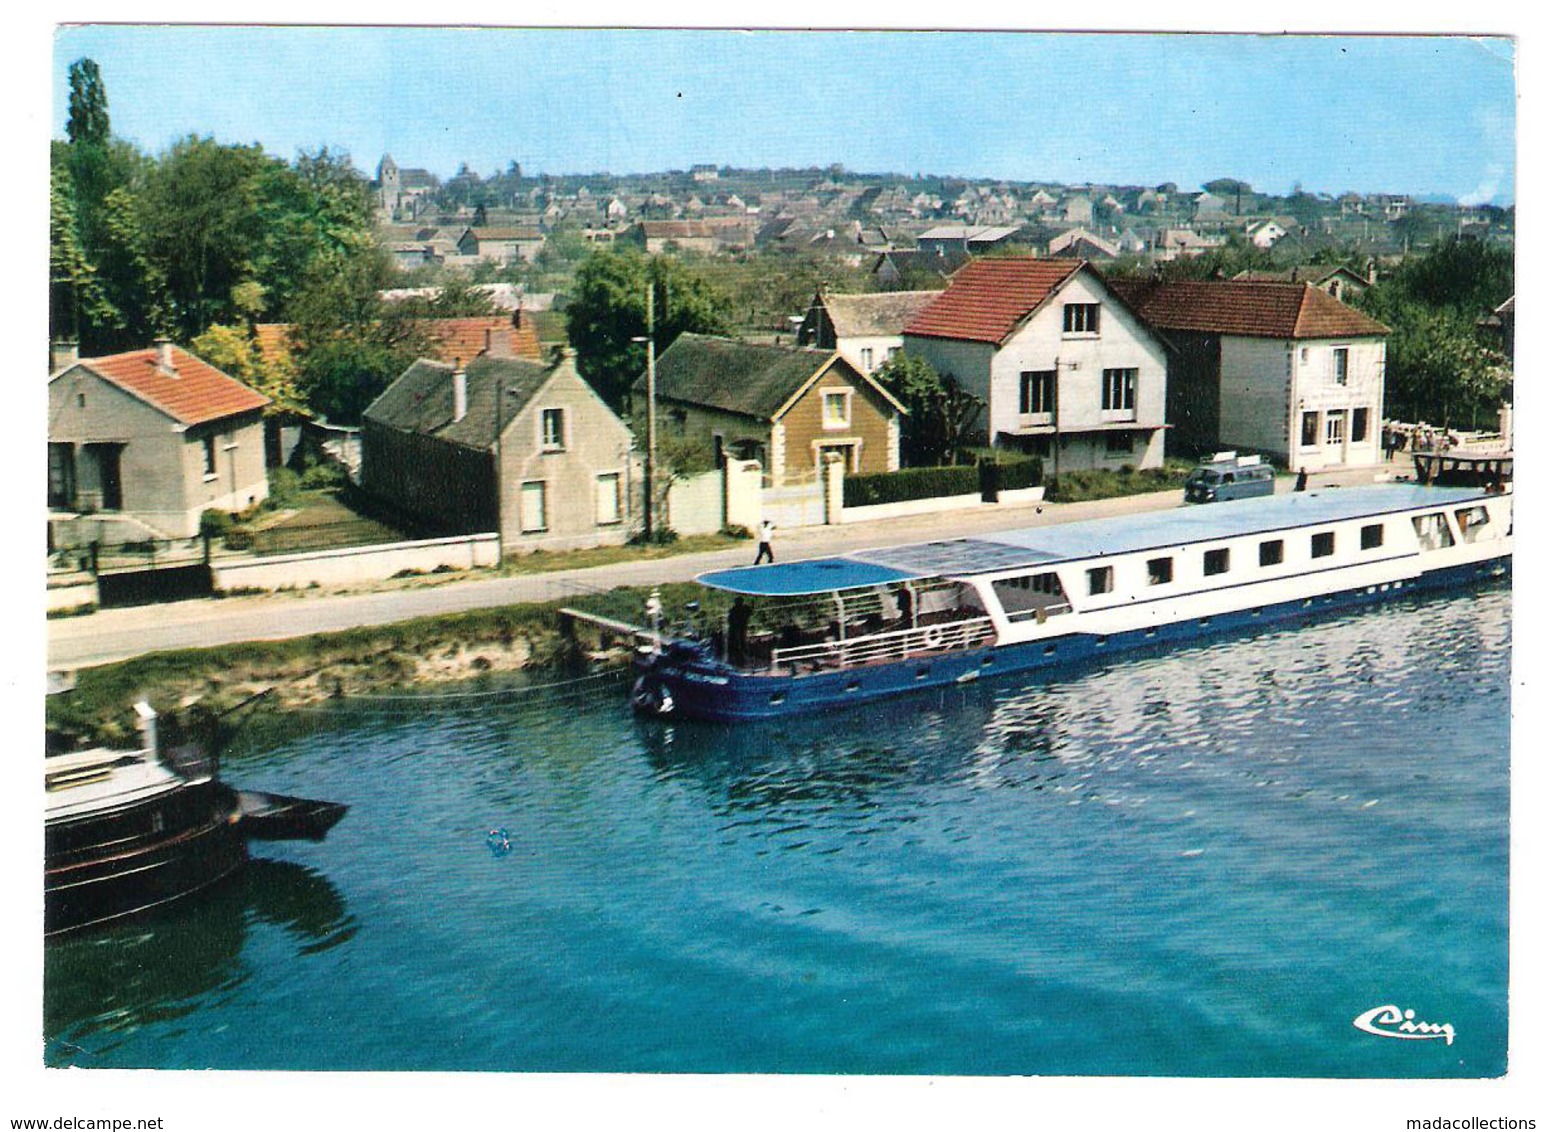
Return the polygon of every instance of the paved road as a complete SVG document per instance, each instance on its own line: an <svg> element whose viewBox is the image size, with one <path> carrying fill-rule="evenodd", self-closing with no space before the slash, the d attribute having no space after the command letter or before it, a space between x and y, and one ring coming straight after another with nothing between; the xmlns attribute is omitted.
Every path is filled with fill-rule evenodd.
<svg viewBox="0 0 1546 1132"><path fill-rule="evenodd" d="M687 580L706 570L751 562L755 546L553 573L452 582L430 587L361 594L262 596L200 600L108 610L49 622L47 658L50 671L88 667L154 651L288 637L516 603L557 599L611 587ZM815 527L781 532L775 546L781 562L854 549L984 533L996 530L1174 507L1182 503L1179 490L1086 503L1001 506L832 527ZM1373 471L1312 478L1347 484L1373 479Z"/></svg>

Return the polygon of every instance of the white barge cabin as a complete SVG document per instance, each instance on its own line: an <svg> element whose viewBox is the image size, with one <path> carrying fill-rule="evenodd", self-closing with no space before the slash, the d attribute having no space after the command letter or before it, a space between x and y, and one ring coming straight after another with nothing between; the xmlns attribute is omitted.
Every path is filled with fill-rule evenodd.
<svg viewBox="0 0 1546 1132"><path fill-rule="evenodd" d="M706 573L697 580L716 595L716 630L662 635L642 653L633 702L642 712L716 719L759 718L828 707L1006 672L1077 661L1106 650L1165 643L1387 599L1423 587L1444 586L1507 575L1512 555L1512 495L1480 489L1392 484L1299 493L864 551L832 558Z"/></svg>

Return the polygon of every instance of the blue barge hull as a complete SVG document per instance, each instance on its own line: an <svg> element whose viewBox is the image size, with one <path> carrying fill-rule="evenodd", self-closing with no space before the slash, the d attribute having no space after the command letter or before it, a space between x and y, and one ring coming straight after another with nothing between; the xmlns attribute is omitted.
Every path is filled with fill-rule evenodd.
<svg viewBox="0 0 1546 1132"><path fill-rule="evenodd" d="M800 675L745 674L709 658L689 659L681 650L639 665L638 689L651 697L670 696L669 716L728 722L770 719L877 700L926 689L937 689L1001 675L1074 664L1108 653L1192 643L1202 638L1230 635L1268 624L1332 615L1435 589L1446 589L1504 578L1511 572L1511 556L1430 571L1414 579L1348 589L1310 598L1254 607L1102 636L1079 632L1027 642L959 650L869 665Z"/></svg>

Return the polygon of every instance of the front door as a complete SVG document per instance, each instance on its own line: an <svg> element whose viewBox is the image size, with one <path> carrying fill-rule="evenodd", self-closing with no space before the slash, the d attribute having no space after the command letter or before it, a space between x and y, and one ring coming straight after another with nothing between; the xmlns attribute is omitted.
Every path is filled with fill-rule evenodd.
<svg viewBox="0 0 1546 1132"><path fill-rule="evenodd" d="M93 444L86 446L97 464L97 478L101 494L101 510L122 511L123 501L120 465L123 444Z"/></svg>
<svg viewBox="0 0 1546 1132"><path fill-rule="evenodd" d="M74 446L69 443L49 443L48 448L48 507L72 511L76 505L76 476Z"/></svg>

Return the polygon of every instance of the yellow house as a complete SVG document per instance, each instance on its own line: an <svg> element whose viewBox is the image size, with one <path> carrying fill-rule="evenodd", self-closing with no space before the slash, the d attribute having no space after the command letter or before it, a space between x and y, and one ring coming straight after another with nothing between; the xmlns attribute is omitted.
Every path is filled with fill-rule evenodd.
<svg viewBox="0 0 1546 1132"><path fill-rule="evenodd" d="M840 457L851 474L895 471L900 465L900 419L906 410L890 393L836 350L758 344L684 333L658 358L656 384L657 420L662 431L700 441L717 455L759 460L771 486L811 479L830 454ZM635 386L635 404L642 407L646 382L642 376Z"/></svg>

